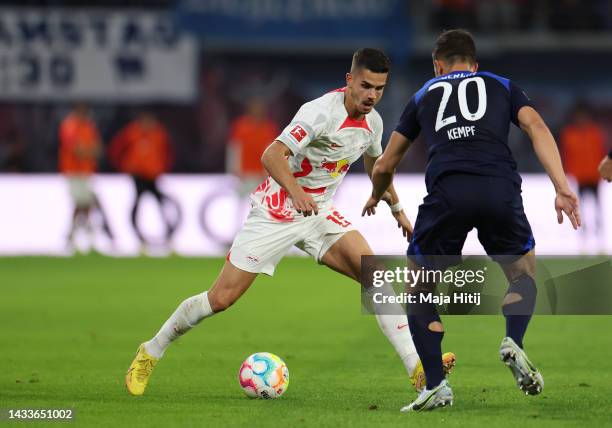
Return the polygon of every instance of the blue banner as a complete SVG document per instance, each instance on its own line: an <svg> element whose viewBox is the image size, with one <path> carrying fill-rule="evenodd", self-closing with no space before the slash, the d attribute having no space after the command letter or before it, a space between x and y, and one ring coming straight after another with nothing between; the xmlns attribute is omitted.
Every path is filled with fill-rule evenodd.
<svg viewBox="0 0 612 428"><path fill-rule="evenodd" d="M409 49L409 18L406 0L181 0L176 7L179 27L200 37L204 47L225 48L234 50L258 48L264 48L269 51L313 50L342 51L366 46L383 48L396 59L405 58Z"/></svg>

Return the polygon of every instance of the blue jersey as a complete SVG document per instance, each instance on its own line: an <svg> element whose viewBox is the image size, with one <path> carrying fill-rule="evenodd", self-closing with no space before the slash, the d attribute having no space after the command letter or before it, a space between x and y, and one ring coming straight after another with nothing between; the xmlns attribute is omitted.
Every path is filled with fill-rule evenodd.
<svg viewBox="0 0 612 428"><path fill-rule="evenodd" d="M507 79L488 72L457 71L430 80L411 98L403 113L395 130L413 141L421 132L428 149L428 162L426 174L426 183L428 191L440 176L448 173L457 172L508 178L520 184L521 180L516 170L516 163L508 146L508 137L510 122L518 126L518 111L525 106L532 106L531 102L524 92Z"/></svg>

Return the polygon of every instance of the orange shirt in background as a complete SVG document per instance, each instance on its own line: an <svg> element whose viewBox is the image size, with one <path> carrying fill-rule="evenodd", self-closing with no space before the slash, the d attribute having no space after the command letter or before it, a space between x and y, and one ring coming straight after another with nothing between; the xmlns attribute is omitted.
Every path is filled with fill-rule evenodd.
<svg viewBox="0 0 612 428"><path fill-rule="evenodd" d="M157 120L151 126L143 126L136 120L124 127L115 137L112 141L109 150L109 156L112 162L119 171L150 180L154 180L163 173L169 170L173 161L173 155L167 131Z"/></svg>
<svg viewBox="0 0 612 428"><path fill-rule="evenodd" d="M230 142L240 147L240 173L250 175L263 175L265 172L260 160L263 153L268 146L278 137L279 133L277 125L272 120L256 120L247 115L236 118L231 127L230 134Z"/></svg>
<svg viewBox="0 0 612 428"><path fill-rule="evenodd" d="M568 125L563 128L560 136L561 148L561 152L565 169L567 174L574 176L579 184L595 184L599 182L600 178L598 167L601 160L605 155L604 144L605 146L605 138L604 133L601 127L594 123L590 123L583 125Z"/></svg>
<svg viewBox="0 0 612 428"><path fill-rule="evenodd" d="M59 133L60 148L59 157L59 168L62 173L68 174L89 175L95 172L97 163L97 152L100 141L99 134L96 125L91 119L73 114L69 114L60 124Z"/></svg>

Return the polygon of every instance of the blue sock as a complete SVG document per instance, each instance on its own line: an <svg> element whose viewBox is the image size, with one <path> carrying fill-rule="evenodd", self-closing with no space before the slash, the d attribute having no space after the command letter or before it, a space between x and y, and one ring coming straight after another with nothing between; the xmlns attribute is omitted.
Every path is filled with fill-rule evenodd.
<svg viewBox="0 0 612 428"><path fill-rule="evenodd" d="M440 384L445 377L444 374L442 362L441 343L444 333L442 332L434 332L426 328L425 335L426 339L423 341L427 343L428 352L421 358L426 377L427 389L431 390Z"/></svg>
<svg viewBox="0 0 612 428"><path fill-rule="evenodd" d="M523 339L535 307L537 292L535 281L528 274L523 274L511 283L508 289L507 293L517 293L523 298L520 301L503 306L503 312L506 319L506 336L512 338L519 347L523 348Z"/></svg>
<svg viewBox="0 0 612 428"><path fill-rule="evenodd" d="M425 372L427 384L427 389L431 390L440 384L444 378L442 361L441 342L445 333L430 331L429 326L430 322L441 321L433 303L430 304L415 304L409 305L409 312L408 321L413 337L413 341L422 363Z"/></svg>
<svg viewBox="0 0 612 428"><path fill-rule="evenodd" d="M531 318L531 316L527 315L506 315L506 336L512 338L515 343L521 348L523 348L523 338L524 336Z"/></svg>

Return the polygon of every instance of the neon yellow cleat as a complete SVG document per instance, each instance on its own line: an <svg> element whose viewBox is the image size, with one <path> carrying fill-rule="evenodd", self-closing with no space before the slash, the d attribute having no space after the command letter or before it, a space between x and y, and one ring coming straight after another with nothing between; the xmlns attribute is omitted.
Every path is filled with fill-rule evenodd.
<svg viewBox="0 0 612 428"><path fill-rule="evenodd" d="M144 392L153 369L157 363L158 359L147 354L143 342L138 349L137 353L126 374L125 381L129 393L136 396L142 395Z"/></svg>
<svg viewBox="0 0 612 428"><path fill-rule="evenodd" d="M424 370L420 359L411 377L411 383L415 388L417 392L421 391L425 388L426 384L426 379ZM442 360L443 368L445 375L449 375L454 367L456 363L456 358L455 354L451 352L447 352L442 355Z"/></svg>

